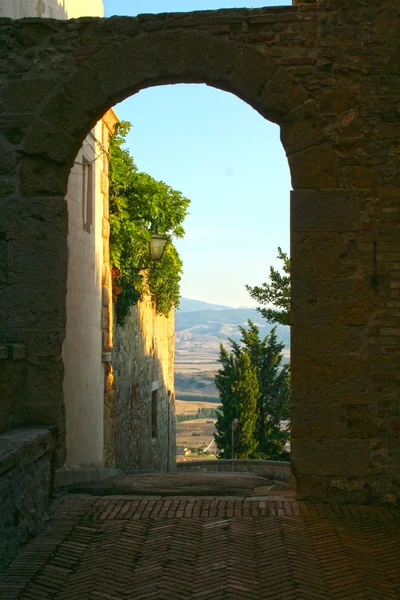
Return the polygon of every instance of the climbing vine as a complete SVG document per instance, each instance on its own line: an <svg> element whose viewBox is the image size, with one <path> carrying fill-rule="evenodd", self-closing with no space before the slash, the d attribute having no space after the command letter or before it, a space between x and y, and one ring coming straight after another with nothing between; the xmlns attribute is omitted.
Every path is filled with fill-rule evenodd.
<svg viewBox="0 0 400 600"><path fill-rule="evenodd" d="M168 316L171 310L179 304L182 262L176 249L170 239L161 260L156 263L150 260L149 251L149 244L152 233L165 234L180 238L185 234L182 224L187 214L190 201L179 192L173 189L163 182L157 181L149 175L138 170L132 157L127 149L123 147L131 127L130 122L122 121L116 126L114 135L110 138L109 151L110 246L110 257L114 299L116 306L118 324L123 325L129 313L130 308L142 298L146 290L149 294L158 314Z"/></svg>

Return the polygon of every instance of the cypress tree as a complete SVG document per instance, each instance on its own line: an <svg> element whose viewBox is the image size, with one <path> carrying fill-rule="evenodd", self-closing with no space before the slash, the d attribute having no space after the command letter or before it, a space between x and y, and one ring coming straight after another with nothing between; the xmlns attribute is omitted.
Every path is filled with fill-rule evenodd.
<svg viewBox="0 0 400 600"><path fill-rule="evenodd" d="M281 421L289 420L290 412L290 387L289 366L282 364L284 343L278 342L275 326L271 331L262 341L259 336L259 328L252 322L248 320L248 329L240 327L242 344L251 357L251 362L257 374L260 392L257 407L258 416L255 436L258 442L258 450L259 458L278 460L286 459L290 456L284 447L289 437L289 428L281 429ZM235 344L236 348L240 349L239 345Z"/></svg>
<svg viewBox="0 0 400 600"><path fill-rule="evenodd" d="M239 423L235 436L235 458L251 458L255 456L258 444L255 435L257 416L257 401L260 394L257 375L251 363L250 354L246 351L234 351L228 352L221 343L219 361L222 366L215 378L216 386L220 394L222 408L217 410L217 417L216 428L218 433L214 435L219 451L219 458L232 458L232 420L237 418Z"/></svg>

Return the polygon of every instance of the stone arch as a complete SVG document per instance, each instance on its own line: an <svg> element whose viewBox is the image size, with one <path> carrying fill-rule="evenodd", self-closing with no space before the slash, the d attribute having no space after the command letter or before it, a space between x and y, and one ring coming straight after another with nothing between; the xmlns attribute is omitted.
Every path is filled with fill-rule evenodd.
<svg viewBox="0 0 400 600"><path fill-rule="evenodd" d="M59 333L51 348L51 360L28 380L30 404L45 397L43 412L32 410L35 420L59 425L60 441L57 465L63 464L64 409L63 405L61 348L65 333L65 295L67 266L65 189L72 162L85 136L106 110L120 101L146 87L177 83L204 83L234 94L249 104L263 116L279 125L292 176L291 244L293 325L292 330L292 464L299 491L303 496L326 498L330 494L345 498L369 475L369 440L353 426L349 414L371 419L372 412L363 412L365 384L369 374L364 335L377 301L369 282L368 259L354 259L360 227L360 196L355 196L352 189L353 165L340 167L340 154L334 144L341 130L355 119L358 111L350 110L337 124L331 114L342 113L343 96L304 83L318 61L305 44L296 58L274 58L262 51L253 38L239 35L223 37L206 25L186 29L181 21L170 29L164 24L154 31L149 20L144 28L138 19L97 19L65 26L81 30L79 41L74 46L70 72L60 77L56 86L43 96L20 153L20 193L22 203L29 203L49 219L41 227L49 239L39 243L34 235L25 241L23 251L39 264L51 264L42 271L45 281L51 280L52 299L48 306L38 308L42 318L47 315L46 327ZM25 306L12 311L21 328L25 327ZM359 494L360 499L370 497L369 484ZM326 335L334 350L326 357ZM41 301L35 298L33 312ZM322 68L326 68L326 59L321 58ZM48 274L57 271L56 279Z"/></svg>
<svg viewBox="0 0 400 600"><path fill-rule="evenodd" d="M21 192L23 196L42 197L44 201L63 206L70 169L86 135L109 108L142 89L163 84L188 83L203 83L234 94L254 108L265 118L282 125L287 121L282 137L291 152L315 144L315 122L310 115L314 109L318 113L316 104L309 103L308 115L313 126L307 136L307 127L303 127L301 144L295 141L297 133L297 120L304 120L304 112L300 108L307 99L307 94L296 82L292 71L254 48L239 42L223 39L205 31L155 32L106 44L83 62L70 79L57 87L45 100L28 134L21 163ZM57 302L53 304L58 328L61 326L60 344L65 336L65 292L67 273L66 223L67 217L64 209L57 247L60 253ZM63 437L65 416L62 394L62 364L58 364L59 375L52 399L53 409L49 418L61 425L60 430ZM61 438L59 464L63 463L65 444ZM297 180L303 176L303 164L298 170ZM57 403L57 393L62 401Z"/></svg>
<svg viewBox="0 0 400 600"><path fill-rule="evenodd" d="M51 201L53 206L63 206L70 169L85 136L110 107L145 88L166 84L187 83L203 83L234 94L254 108L265 118L281 126L281 138L288 157L294 187L310 189L324 188L329 170L328 187L332 184L333 170L330 144L322 144L323 136L319 127L320 119L318 107L295 78L293 69L268 56L250 45L222 38L204 30L189 30L159 31L125 37L120 41L115 34L110 35L113 19L96 23L101 42L95 52L87 57L82 47L83 58L73 75L54 89L43 101L39 112L28 133L20 166L21 178L21 196L40 198L46 203ZM53 328L60 328L60 345L65 335L65 292L67 271L66 224L67 217L65 209L59 209L62 214L57 246L59 275L53 306ZM55 364L51 366L54 387L51 402L57 406L57 394L62 400L62 364L58 365L58 379L54 382ZM59 422L61 435L64 435L64 408L62 402L50 412L50 420ZM61 438L59 464L63 464L64 444ZM319 168L322 162L326 170Z"/></svg>
<svg viewBox="0 0 400 600"><path fill-rule="evenodd" d="M300 109L308 99L308 94L296 80L292 70L254 48L237 41L223 39L205 31L177 31L157 32L126 39L121 43L114 41L96 52L82 64L71 79L57 88L46 100L28 134L21 166L21 192L28 196L42 193L55 196L65 191L68 174L74 158L86 134L109 108L144 88L167 84L186 83L202 83L232 93L250 105L264 117L282 127L282 139L295 180L302 181L303 164L297 171L296 161L291 161L290 154L321 142L322 136L316 125L320 119L317 104L309 101L306 110ZM301 127L301 144L295 141L299 134L297 123L307 119L310 125Z"/></svg>

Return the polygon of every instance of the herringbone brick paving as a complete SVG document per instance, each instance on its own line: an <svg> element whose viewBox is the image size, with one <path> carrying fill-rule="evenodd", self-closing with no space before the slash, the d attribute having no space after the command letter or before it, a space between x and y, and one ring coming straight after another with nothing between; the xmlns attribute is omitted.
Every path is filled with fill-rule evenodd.
<svg viewBox="0 0 400 600"><path fill-rule="evenodd" d="M0 576L0 600L268 600L400 600L400 513L387 508L309 504L278 496L261 498L187 497L93 497L77 495L66 496L56 508L46 529L29 543Z"/></svg>

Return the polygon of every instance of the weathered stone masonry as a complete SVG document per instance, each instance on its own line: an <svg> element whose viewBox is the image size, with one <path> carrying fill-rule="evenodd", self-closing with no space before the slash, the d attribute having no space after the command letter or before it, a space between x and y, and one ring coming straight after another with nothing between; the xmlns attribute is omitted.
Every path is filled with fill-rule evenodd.
<svg viewBox="0 0 400 600"><path fill-rule="evenodd" d="M114 399L116 416L115 449L106 447L107 456L115 456L115 466L126 470L163 472L175 470L176 450L175 440L174 379L174 317L173 312L168 318L157 314L149 295L145 295L137 306L132 307L124 327L117 326L114 318L113 353L112 366L116 384L114 391ZM154 437L152 430L152 394L156 394L157 406L156 417L157 431Z"/></svg>
<svg viewBox="0 0 400 600"><path fill-rule="evenodd" d="M70 167L85 135L109 107L143 88L164 83L194 82L205 83L232 92L255 108L263 116L279 124L292 175L292 260L293 316L292 339L292 465L300 497L393 503L400 494L400 410L399 399L400 317L399 188L400 80L399 7L397 0L321 0L291 7L210 11L182 14L144 15L137 18L86 19L64 22L35 19L20 21L0 20L0 342L25 344L24 390L6 388L0 414L1 431L21 424L21 413L13 408L23 401L25 421L59 425L58 464L62 465L64 425L61 348L65 330L66 242L66 205L64 199ZM0 368L10 369L9 361L0 361Z"/></svg>

